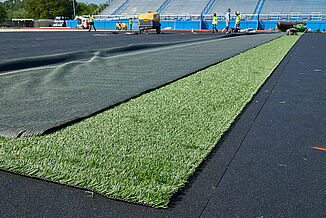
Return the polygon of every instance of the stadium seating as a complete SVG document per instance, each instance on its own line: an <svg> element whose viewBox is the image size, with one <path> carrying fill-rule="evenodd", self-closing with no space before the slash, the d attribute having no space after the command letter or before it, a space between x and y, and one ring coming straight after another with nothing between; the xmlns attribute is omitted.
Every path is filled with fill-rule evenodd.
<svg viewBox="0 0 326 218"><path fill-rule="evenodd" d="M324 0L314 0L316 1L310 0L305 0L303 1L297 2L297 4L294 3L291 12L299 12L303 14L308 14L312 13L317 12L317 13L326 14L326 1Z"/></svg>
<svg viewBox="0 0 326 218"><path fill-rule="evenodd" d="M262 12L262 14L268 14L275 13L282 14L286 14L291 12L292 2L293 1L285 0L267 0L264 5Z"/></svg>
<svg viewBox="0 0 326 218"><path fill-rule="evenodd" d="M111 1L113 2L100 13L102 15L111 15L126 1L120 0L114 0L116 1Z"/></svg>
<svg viewBox="0 0 326 218"><path fill-rule="evenodd" d="M319 15L326 14L326 0L251 0L217 0L213 1L207 0L110 0L111 4L99 14L104 15L139 15L139 14L151 11L157 11L160 9L161 14L166 16L173 15L197 15L202 13L204 9L209 8L204 12L211 15L211 14L215 13L219 15L224 15L227 9L231 8L232 12L239 11L243 14L252 14L256 13L263 14L269 14L273 15L282 14L304 16L304 14L309 14L311 19L311 14L318 16Z"/></svg>
<svg viewBox="0 0 326 218"><path fill-rule="evenodd" d="M211 9L209 13L212 14L214 13L219 14L225 14L228 8L231 8L232 12L239 11L243 14L253 14L258 3L258 0L233 0L227 1L221 0L217 0L215 4Z"/></svg>
<svg viewBox="0 0 326 218"><path fill-rule="evenodd" d="M201 14L202 11L205 7L209 1L210 0L175 0L161 13L164 15L174 14L174 15L193 14Z"/></svg>
<svg viewBox="0 0 326 218"><path fill-rule="evenodd" d="M119 13L121 15L137 15L143 13L149 12L153 12L157 11L160 7L165 1L166 0L149 0L151 1L145 0L133 0L126 8Z"/></svg>
<svg viewBox="0 0 326 218"><path fill-rule="evenodd" d="M266 0L263 9L261 13L264 14L277 14L275 13L284 14L298 13L303 14L310 14L314 12L317 12L322 14L326 14L326 1L324 0L291 0L293 1L285 0Z"/></svg>

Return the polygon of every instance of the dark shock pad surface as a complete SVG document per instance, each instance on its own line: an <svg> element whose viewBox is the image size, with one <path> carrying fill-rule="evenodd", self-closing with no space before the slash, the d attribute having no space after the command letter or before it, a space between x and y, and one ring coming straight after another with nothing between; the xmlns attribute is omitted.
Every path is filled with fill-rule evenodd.
<svg viewBox="0 0 326 218"><path fill-rule="evenodd" d="M318 150L311 147L326 148L326 52L326 34L305 34L299 40L297 46L280 79L237 153L207 206L203 214L204 217L212 217L212 214L222 214L227 217L247 216L254 217L324 217L326 213L326 151Z"/></svg>
<svg viewBox="0 0 326 218"><path fill-rule="evenodd" d="M85 117L129 99L140 94L168 83L247 50L276 38L282 34L259 34L257 35L246 35L230 38L221 38L169 45L159 46L151 44L135 45L118 49L109 50L83 51L45 57L33 58L32 63L33 68L24 69L18 68L10 68L0 73L1 78L0 87L1 98L0 129L0 136L29 136L42 134L46 131ZM8 66L17 60L2 63L2 66ZM43 65L44 61L50 61L52 65ZM24 62L10 66L24 66ZM36 66L40 61L40 67ZM56 61L51 62L54 58Z"/></svg>

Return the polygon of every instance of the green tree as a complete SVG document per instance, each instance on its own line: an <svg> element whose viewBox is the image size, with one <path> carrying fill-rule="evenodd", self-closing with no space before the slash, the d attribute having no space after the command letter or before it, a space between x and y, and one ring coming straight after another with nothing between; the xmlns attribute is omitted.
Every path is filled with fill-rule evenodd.
<svg viewBox="0 0 326 218"><path fill-rule="evenodd" d="M81 15L85 15L91 13L93 13L89 11L89 8L87 4L83 3L77 3L76 10L76 15L81 16Z"/></svg>
<svg viewBox="0 0 326 218"><path fill-rule="evenodd" d="M19 9L24 8L25 0L5 0L3 4L5 5L7 9L11 10L15 10Z"/></svg>
<svg viewBox="0 0 326 218"><path fill-rule="evenodd" d="M91 3L92 4L88 4L89 10L90 8L90 13L94 12L99 6L95 4Z"/></svg>
<svg viewBox="0 0 326 218"><path fill-rule="evenodd" d="M26 12L24 8L24 6L25 0L7 0L6 2L5 0L3 4L6 8L7 12L7 16L8 20L10 20L14 18L25 18Z"/></svg>
<svg viewBox="0 0 326 218"><path fill-rule="evenodd" d="M26 0L25 4L25 8L27 11L27 17L35 19L53 19L57 16L61 16L72 17L73 15L73 9L72 2L74 0Z"/></svg>
<svg viewBox="0 0 326 218"><path fill-rule="evenodd" d="M95 4L89 4L81 3L77 3L76 11L76 15L80 16L90 14L88 13L92 13L99 7Z"/></svg>
<svg viewBox="0 0 326 218"><path fill-rule="evenodd" d="M3 20L7 18L7 12L6 8L3 3L0 3L0 20Z"/></svg>
<svg viewBox="0 0 326 218"><path fill-rule="evenodd" d="M24 8L20 8L16 10L8 10L8 18L9 20L14 19L21 19L25 18L26 14L26 10Z"/></svg>

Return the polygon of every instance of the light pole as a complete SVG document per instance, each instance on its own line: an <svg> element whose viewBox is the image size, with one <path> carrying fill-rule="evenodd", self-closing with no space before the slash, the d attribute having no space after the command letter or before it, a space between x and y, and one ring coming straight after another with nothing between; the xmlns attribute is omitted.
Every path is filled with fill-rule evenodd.
<svg viewBox="0 0 326 218"><path fill-rule="evenodd" d="M75 0L73 0L73 6L74 18L73 18L74 20L76 15L75 8Z"/></svg>

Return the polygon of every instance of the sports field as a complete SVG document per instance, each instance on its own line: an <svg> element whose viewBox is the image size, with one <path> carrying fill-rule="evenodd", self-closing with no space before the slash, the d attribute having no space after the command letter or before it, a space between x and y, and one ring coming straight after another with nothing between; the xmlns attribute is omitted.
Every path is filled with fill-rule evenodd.
<svg viewBox="0 0 326 218"><path fill-rule="evenodd" d="M87 188L113 198L136 202L156 207L167 207L172 196L179 190L186 185L187 181L194 171L210 152L217 142L279 63L300 36L283 36L218 64L133 99L80 122L44 136L36 136L28 138L0 138L0 168L65 184Z"/></svg>
<svg viewBox="0 0 326 218"><path fill-rule="evenodd" d="M168 41L157 39L155 43L141 43L143 38L137 38L136 44L132 38L120 38L127 46L116 46L94 50L77 50L73 52L9 60L0 64L0 74L2 79L0 85L0 92L5 93L1 98L2 104L0 116L0 135L6 137L29 136L40 135L54 130L77 120L90 116L154 89L167 84L250 49L279 37L281 33L271 34L254 34L240 35L236 37L223 37L222 35L201 37L190 33L190 39L181 39L175 36L169 39L170 35L164 35L164 39ZM44 47L40 52L48 51ZM119 39L119 34L115 39Z"/></svg>

